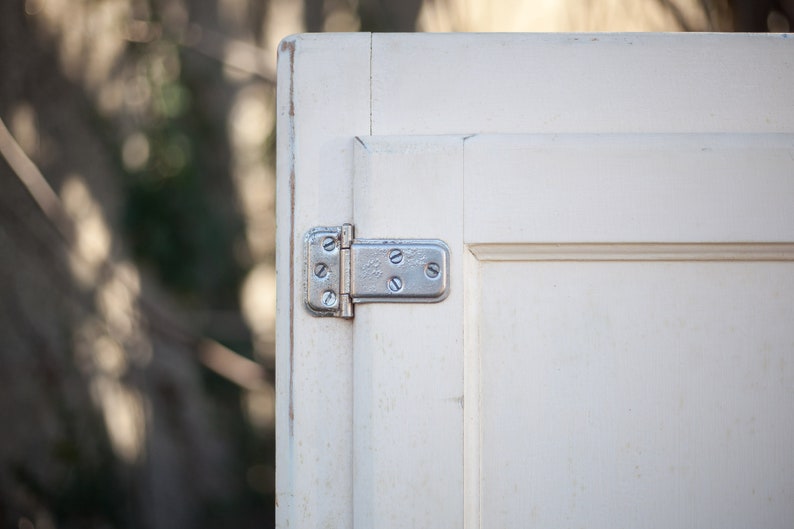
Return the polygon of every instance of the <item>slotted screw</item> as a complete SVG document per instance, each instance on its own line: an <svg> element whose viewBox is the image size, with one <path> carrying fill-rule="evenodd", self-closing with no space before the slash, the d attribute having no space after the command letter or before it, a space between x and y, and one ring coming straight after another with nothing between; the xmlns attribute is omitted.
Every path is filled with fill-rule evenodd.
<svg viewBox="0 0 794 529"><path fill-rule="evenodd" d="M325 250L331 252L329 251L335 250L334 249L336 245L336 240L332 237L327 237L322 241L322 246Z"/></svg>
<svg viewBox="0 0 794 529"><path fill-rule="evenodd" d="M427 264L425 271L427 277L433 279L439 276L440 271L440 267L436 262L432 262Z"/></svg>
<svg viewBox="0 0 794 529"><path fill-rule="evenodd" d="M324 263L318 263L315 267L314 272L316 277L321 278L323 278L327 276L328 272L328 266Z"/></svg>
<svg viewBox="0 0 794 529"><path fill-rule="evenodd" d="M335 306L337 298L335 291L328 290L323 293L322 297L322 301L325 306L330 307Z"/></svg>
<svg viewBox="0 0 794 529"><path fill-rule="evenodd" d="M403 258L403 254L401 250L399 249L392 249L389 253L389 258L390 262L394 264L398 264L402 262Z"/></svg>
<svg viewBox="0 0 794 529"><path fill-rule="evenodd" d="M395 276L390 279L389 278L388 287L391 292L398 292L402 289L403 285L401 278Z"/></svg>

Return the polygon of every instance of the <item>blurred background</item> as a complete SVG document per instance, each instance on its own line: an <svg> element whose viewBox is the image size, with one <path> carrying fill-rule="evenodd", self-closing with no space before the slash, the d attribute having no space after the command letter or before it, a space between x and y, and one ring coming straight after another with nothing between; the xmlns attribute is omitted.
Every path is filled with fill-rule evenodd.
<svg viewBox="0 0 794 529"><path fill-rule="evenodd" d="M6 0L0 4L0 426L0 525L11 528L265 528L273 526L274 493L274 144L275 59L279 40L290 33L314 31L789 31L794 15L793 0Z"/></svg>

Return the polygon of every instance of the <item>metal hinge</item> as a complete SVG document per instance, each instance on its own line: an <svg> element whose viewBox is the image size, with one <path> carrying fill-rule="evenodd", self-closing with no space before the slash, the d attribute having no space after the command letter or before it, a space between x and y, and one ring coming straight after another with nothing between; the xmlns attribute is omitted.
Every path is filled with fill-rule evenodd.
<svg viewBox="0 0 794 529"><path fill-rule="evenodd" d="M442 301L448 294L449 249L445 243L439 240L410 240L354 239L354 227L349 224L334 227L317 227L310 230L305 237L306 260L305 304L314 315L353 318L353 305L358 303L391 302L402 303L411 302L430 303Z"/></svg>

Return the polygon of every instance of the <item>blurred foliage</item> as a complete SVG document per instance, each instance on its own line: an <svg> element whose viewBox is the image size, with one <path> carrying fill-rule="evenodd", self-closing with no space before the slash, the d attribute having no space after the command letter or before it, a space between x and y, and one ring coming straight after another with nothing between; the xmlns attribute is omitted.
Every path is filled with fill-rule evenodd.
<svg viewBox="0 0 794 529"><path fill-rule="evenodd" d="M244 270L234 259L233 242L239 235L239 227L232 227L215 213L207 199L202 183L201 162L196 153L198 140L189 135L190 127L182 128L173 123L165 122L159 127L147 130L146 137L152 150L149 160L141 170L127 173L124 225L136 258L151 265L163 282L182 297L195 300L205 296L218 300L228 299L237 292Z"/></svg>
<svg viewBox="0 0 794 529"><path fill-rule="evenodd" d="M8 431L0 440L0 526L56 528L166 528L267 527L272 525L274 446L272 431L253 424L243 405L250 391L202 365L202 341L211 340L235 347L228 355L254 358L254 344L240 309L240 286L255 260L248 249L246 219L240 203L228 119L240 91L256 82L239 75L230 81L221 43L198 53L187 40L188 30L213 36L257 48L244 26L220 28L215 0L28 0L0 5L0 116L57 198L75 237L60 235L50 214L38 207L25 188L26 176L0 158L0 256L0 342L2 400L0 415ZM263 141L250 144L262 166L270 159ZM263 368L262 388L271 388L273 372ZM267 188L275 183L263 177L256 184Z"/></svg>
<svg viewBox="0 0 794 529"><path fill-rule="evenodd" d="M236 306L239 287L246 270L235 257L234 244L243 236L241 219L230 215L222 216L209 198L213 194L210 182L219 178L212 172L227 171L218 161L227 161L229 154L218 150L227 143L224 127L211 117L200 103L206 86L203 79L191 78L191 71L182 67L182 54L175 42L159 39L151 43L136 44L132 49L137 58L137 91L148 96L136 117L138 131L130 135L120 148L125 178L123 225L135 257L156 272L161 281L189 305ZM220 64L210 64L211 73L203 74L222 77Z"/></svg>

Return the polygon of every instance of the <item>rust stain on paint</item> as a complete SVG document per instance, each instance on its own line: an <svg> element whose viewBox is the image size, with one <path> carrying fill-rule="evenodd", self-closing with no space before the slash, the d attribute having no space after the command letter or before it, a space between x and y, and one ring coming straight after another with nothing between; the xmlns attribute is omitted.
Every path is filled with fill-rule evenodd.
<svg viewBox="0 0 794 529"><path fill-rule="evenodd" d="M288 113L291 118L294 118L294 67L295 45L294 41L285 40L281 43L280 50L285 53L289 53L290 80L289 81L289 108ZM292 130L292 122L290 128Z"/></svg>
<svg viewBox="0 0 794 529"><path fill-rule="evenodd" d="M288 108L288 140L289 188L290 202L289 273L289 384L288 395L289 437L293 438L294 422L294 298L295 273L294 269L295 247L295 158L294 81L295 42L291 40L283 40L280 46L280 51L289 55L289 70L288 91L289 95Z"/></svg>

